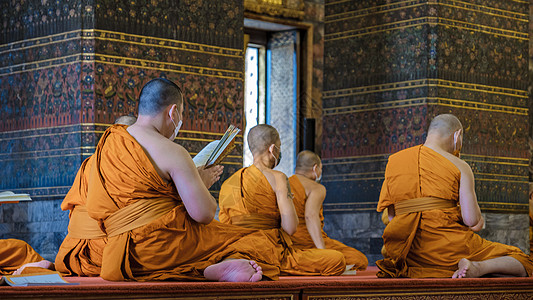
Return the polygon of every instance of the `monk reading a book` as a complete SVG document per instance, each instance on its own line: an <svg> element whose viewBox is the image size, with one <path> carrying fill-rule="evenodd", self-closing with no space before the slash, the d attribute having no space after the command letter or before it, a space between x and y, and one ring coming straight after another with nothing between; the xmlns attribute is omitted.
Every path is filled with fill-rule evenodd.
<svg viewBox="0 0 533 300"><path fill-rule="evenodd" d="M278 164L281 158L281 142L277 130L269 125L261 124L254 127L249 131L248 138L250 149L253 155L253 166L242 168L224 182L221 188L219 200L220 209L219 218L221 222L249 228L261 229L277 239L278 243L284 247L281 269L284 274L299 275L341 275L345 270L345 259L341 252L329 249L315 249L301 250L294 247L290 235L296 231L298 224L298 217L292 199L292 194L286 174L272 169Z"/></svg>
<svg viewBox="0 0 533 300"><path fill-rule="evenodd" d="M55 264L56 270L68 275L89 276L99 276L101 267L103 250L107 242L106 234L102 231L97 221L91 218L87 212L86 204L88 185L88 180L94 156L90 156L82 164L75 178L73 185L67 194L61 205L62 210L70 210L68 233L61 245L56 256ZM114 124L131 125L136 122L136 118L131 116L122 116L116 119Z"/></svg>
<svg viewBox="0 0 533 300"><path fill-rule="evenodd" d="M326 194L326 188L318 182L322 176L322 165L320 157L312 151L305 150L298 154L296 163L295 174L289 178L290 187L293 194L293 201L299 220L298 227L295 233L291 237L294 248L303 249L310 249L314 248L323 249L333 249L339 251L344 255L346 262L347 275L350 270L365 270L368 265L368 260L363 253L336 240L329 238L323 229L324 222L323 209L323 204Z"/></svg>
<svg viewBox="0 0 533 300"><path fill-rule="evenodd" d="M266 235L260 231L225 225L213 220L217 206L215 199L210 194L208 189L219 177L223 167L213 167L203 172L198 172L188 152L181 146L173 142L182 124L183 98L180 87L165 79L159 78L148 82L140 93L138 119L132 126L114 125L105 131L96 148L89 171L86 204L88 215L97 221L108 240L103 252L100 276L107 280L158 280L179 279L229 281L258 281L264 275L275 279L279 273L280 248Z"/></svg>
<svg viewBox="0 0 533 300"><path fill-rule="evenodd" d="M435 117L430 124L426 141L423 145L408 148L390 156L388 163L377 209L380 213L387 208L390 221L384 231L383 236L384 245L388 258L376 262L381 271L377 276L384 277L451 277L455 278L478 277L488 274L501 274L517 276L531 276L533 264L525 254L516 247L488 241L481 238L476 232L482 229L484 222L475 194L473 173L469 165L458 157L463 141L463 128L459 120L451 114L443 114Z"/></svg>
<svg viewBox="0 0 533 300"><path fill-rule="evenodd" d="M22 240L14 239L0 239L0 275L18 275L23 273L32 273L45 271L42 269L53 269L54 265L49 261L44 259L28 244ZM27 272L30 268L32 272Z"/></svg>

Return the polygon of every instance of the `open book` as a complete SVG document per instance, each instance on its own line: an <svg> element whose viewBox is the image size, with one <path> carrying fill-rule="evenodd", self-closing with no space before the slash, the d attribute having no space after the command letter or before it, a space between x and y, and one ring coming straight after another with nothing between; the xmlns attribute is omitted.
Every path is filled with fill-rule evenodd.
<svg viewBox="0 0 533 300"><path fill-rule="evenodd" d="M6 191L4 192L0 192L0 203L24 201L30 201L32 200L29 194L16 194L10 191Z"/></svg>
<svg viewBox="0 0 533 300"><path fill-rule="evenodd" d="M210 143L199 152L193 159L193 160L197 168L198 167L203 165L207 168L218 164L235 148L234 143L235 137L241 130L231 124L220 140L216 140Z"/></svg>
<svg viewBox="0 0 533 300"><path fill-rule="evenodd" d="M61 276L59 272L54 272L52 273L40 273L24 275L6 275L0 278L0 285L21 286L37 286L60 285L76 285L80 283L70 283L64 280Z"/></svg>

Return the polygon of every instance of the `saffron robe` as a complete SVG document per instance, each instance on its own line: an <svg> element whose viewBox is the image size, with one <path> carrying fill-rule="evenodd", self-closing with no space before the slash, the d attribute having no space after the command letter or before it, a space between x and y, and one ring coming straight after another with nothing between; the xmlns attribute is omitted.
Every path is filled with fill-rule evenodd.
<svg viewBox="0 0 533 300"><path fill-rule="evenodd" d="M249 228L260 229L274 237L284 249L282 254L281 267L282 274L299 275L340 275L345 271L346 263L342 253L329 249L308 249L304 250L295 248L291 238L281 227L281 216L277 204L276 195L267 179L258 168L253 165L246 168L240 169L222 184L219 197L219 219L222 223L233 224Z"/></svg>
<svg viewBox="0 0 533 300"><path fill-rule="evenodd" d="M204 269L225 259L253 259L262 267L264 276L275 280L279 274L279 259L277 245L260 231L225 225L215 221L207 225L198 223L189 216L173 182L167 182L160 177L149 158L138 143L126 130L127 126L115 125L105 131L96 148L88 182L87 209L90 216L98 221L101 227L106 231L106 219L111 218L118 212L140 201L147 203L156 202L162 199L174 202L173 208L163 215L145 225L131 229L114 236L108 235L108 240L102 256L101 278L118 281L123 280L167 280L171 279L204 280L203 273ZM142 213L149 217L152 211L147 210Z"/></svg>
<svg viewBox="0 0 533 300"><path fill-rule="evenodd" d="M70 218L68 233L61 245L55 259L56 270L68 275L89 276L99 276L101 268L103 251L107 241L105 234L100 229L98 222L88 216L85 205L87 197L88 181L91 166L93 163L93 155L83 162L76 176L73 184L61 205L61 209L65 211L70 210L69 216ZM82 216L76 214L81 210Z"/></svg>
<svg viewBox="0 0 533 300"><path fill-rule="evenodd" d="M296 232L291 237L294 248L303 249L312 249L316 247L307 229L305 217L305 208L307 197L305 189L296 175L289 177L289 181L293 195L293 200L295 208L299 218L299 223ZM348 246L334 239L329 238L323 229L324 223L323 209L321 208L319 215L321 223L322 231L321 231L326 249L332 249L341 252L344 256L347 265L354 265L351 269L358 270L365 270L368 265L368 259L364 254L354 248Z"/></svg>
<svg viewBox="0 0 533 300"><path fill-rule="evenodd" d="M43 259L30 245L25 242L21 240L13 239L0 239L0 275L10 275L24 264L38 262L42 261ZM46 269L32 267L32 269L39 269L44 270Z"/></svg>
<svg viewBox="0 0 533 300"><path fill-rule="evenodd" d="M510 256L520 261L530 277L533 269L533 264L521 250L515 247L488 241L482 238L463 224L458 199L459 186L461 174L459 169L451 162L440 154L425 146L420 145L400 151L389 158L377 208L379 213L390 206L405 200L427 197L431 197L453 201L457 204L453 207L441 209L430 209L420 212L413 212L395 216L386 227L383 234L384 245L388 258L375 262L381 271L377 276L384 277L409 277L413 278L432 277L451 277L456 269L460 258L466 258L473 261L480 261L505 256Z"/></svg>

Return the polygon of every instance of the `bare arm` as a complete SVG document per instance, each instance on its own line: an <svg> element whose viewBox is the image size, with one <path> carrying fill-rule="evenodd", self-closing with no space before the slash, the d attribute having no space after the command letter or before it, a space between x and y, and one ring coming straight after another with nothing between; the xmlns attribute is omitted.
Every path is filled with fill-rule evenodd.
<svg viewBox="0 0 533 300"><path fill-rule="evenodd" d="M316 247L320 249L325 249L325 245L324 240L322 234L322 228L319 214L323 204L326 194L326 188L322 185L317 185L317 187L312 189L309 195L305 205L305 214L306 226L309 233Z"/></svg>
<svg viewBox="0 0 533 300"><path fill-rule="evenodd" d="M461 207L461 212L464 224L469 227L473 228L477 228L479 224L482 220L481 216L481 212L478 204L474 186L474 177L471 168L462 160L461 163L457 164L461 172L460 186L459 191L459 200Z"/></svg>
<svg viewBox="0 0 533 300"><path fill-rule="evenodd" d="M276 195L278 207L280 211L281 217L281 226L285 232L291 235L295 233L297 229L298 221L298 217L293 202L293 197L291 192L290 185L288 179L284 173L278 172L274 172L275 181L276 185L274 189Z"/></svg>
<svg viewBox="0 0 533 300"><path fill-rule="evenodd" d="M170 147L168 150L173 152L166 161L166 168L170 176L174 182L187 211L191 218L200 223L207 224L211 222L215 215L217 207L216 201L209 192L205 182L202 179L189 154L182 146Z"/></svg>

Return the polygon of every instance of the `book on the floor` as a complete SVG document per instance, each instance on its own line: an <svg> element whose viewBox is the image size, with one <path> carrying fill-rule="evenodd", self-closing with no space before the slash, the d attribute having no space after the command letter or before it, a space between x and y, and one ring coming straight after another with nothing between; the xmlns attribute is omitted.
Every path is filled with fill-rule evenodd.
<svg viewBox="0 0 533 300"><path fill-rule="evenodd" d="M29 194L17 194L11 191L3 191L5 192L0 192L0 202L7 202L14 201L12 202L19 201L30 201L32 200Z"/></svg>
<svg viewBox="0 0 533 300"><path fill-rule="evenodd" d="M52 273L41 273L18 275L6 275L1 277L0 281L0 285L8 285L16 287L29 286L38 286L61 285L76 285L80 283L69 283L63 279L59 272L54 272Z"/></svg>
<svg viewBox="0 0 533 300"><path fill-rule="evenodd" d="M197 167L204 165L208 168L221 163L221 162L235 147L234 143L236 135L241 131L233 125L230 125L220 140L216 140L211 142L198 153L193 159L196 166Z"/></svg>

